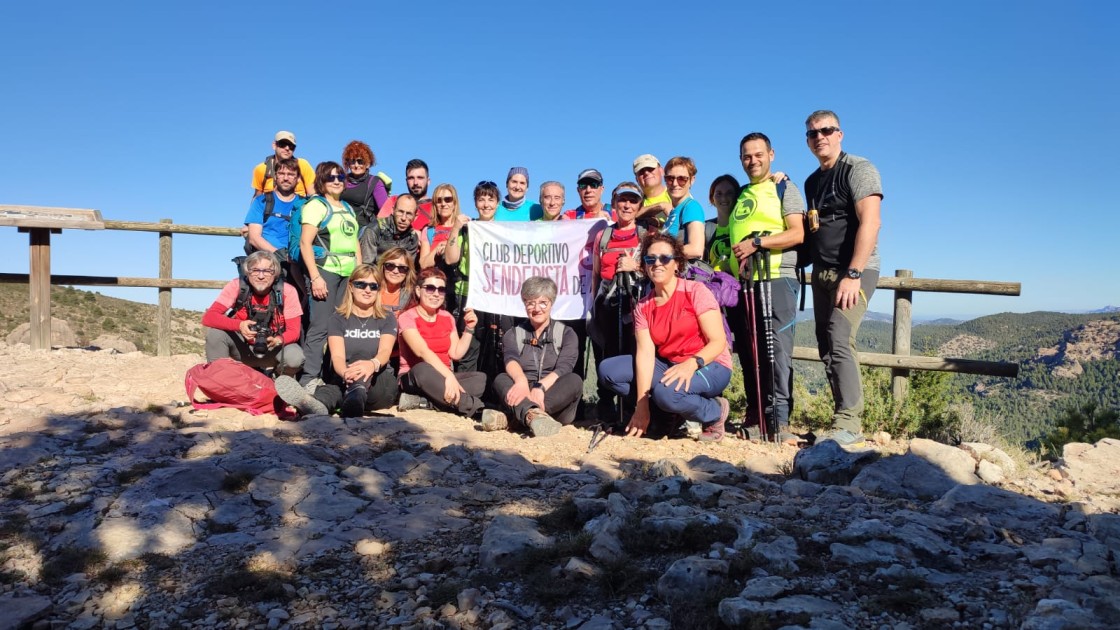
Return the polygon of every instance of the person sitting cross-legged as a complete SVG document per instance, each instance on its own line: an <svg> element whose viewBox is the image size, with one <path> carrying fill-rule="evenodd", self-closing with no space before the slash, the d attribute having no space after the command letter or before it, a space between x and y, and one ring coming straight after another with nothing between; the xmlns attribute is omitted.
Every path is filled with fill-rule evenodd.
<svg viewBox="0 0 1120 630"><path fill-rule="evenodd" d="M552 319L551 314L558 288L552 279L537 276L526 279L522 285L521 294L528 320L520 323L505 333L503 340L505 371L494 378L494 390L506 409L521 426L527 427L535 437L551 436L574 420L583 389L583 381L574 371L579 351L577 335L572 328ZM492 409L483 412L483 430L498 430L508 427L505 415Z"/></svg>
<svg viewBox="0 0 1120 630"><path fill-rule="evenodd" d="M280 261L273 252L257 251L244 258L240 266L243 277L232 280L224 287L218 297L203 315L202 324L210 329L206 334L205 351L207 362L228 357L256 368L266 368L289 374L296 374L304 363L304 355L299 344L302 310L296 289L282 280Z"/></svg>
<svg viewBox="0 0 1120 630"><path fill-rule="evenodd" d="M487 376L480 372L452 372L452 361L460 359L466 351L474 334L477 318L470 308L464 312L465 328L462 335L457 332L454 318L444 307L447 291L447 280L444 272L433 266L421 272L408 308L397 314L400 342L400 396L398 412L419 408L424 397L437 408L468 417L475 417L484 409L481 397L487 386Z"/></svg>

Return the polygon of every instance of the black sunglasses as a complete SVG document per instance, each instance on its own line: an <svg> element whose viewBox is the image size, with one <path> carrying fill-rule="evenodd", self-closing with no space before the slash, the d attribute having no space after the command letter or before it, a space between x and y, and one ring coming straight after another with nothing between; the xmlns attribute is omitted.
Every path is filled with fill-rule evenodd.
<svg viewBox="0 0 1120 630"><path fill-rule="evenodd" d="M598 189L602 188L603 183L599 182L586 182L577 184L577 190L583 190L589 188L594 189Z"/></svg>
<svg viewBox="0 0 1120 630"><path fill-rule="evenodd" d="M344 182L347 176L343 174L334 173L336 174L326 175L323 180L328 183L333 182Z"/></svg>
<svg viewBox="0 0 1120 630"><path fill-rule="evenodd" d="M830 136L839 131L839 128L834 126L830 126L817 129L806 130L806 137L810 139L816 139L819 135L823 135L826 137Z"/></svg>
<svg viewBox="0 0 1120 630"><path fill-rule="evenodd" d="M647 267L652 267L654 264L659 263L664 266L676 258L672 255L661 254L663 255L646 255L641 258Z"/></svg>
<svg viewBox="0 0 1120 630"><path fill-rule="evenodd" d="M351 285L358 290L370 290L375 291L379 290L379 286L377 282L373 281L351 281Z"/></svg>
<svg viewBox="0 0 1120 630"><path fill-rule="evenodd" d="M443 286L426 284L421 287L424 291L430 295L434 294L445 295L447 291L446 286Z"/></svg>
<svg viewBox="0 0 1120 630"><path fill-rule="evenodd" d="M387 262L382 265L386 271L393 271L404 274L408 272L409 266L401 264L396 264Z"/></svg>
<svg viewBox="0 0 1120 630"><path fill-rule="evenodd" d="M348 164L357 165L362 165L365 163L363 158L353 158L347 161Z"/></svg>
<svg viewBox="0 0 1120 630"><path fill-rule="evenodd" d="M282 148L291 149L295 150L296 145L289 141L285 140L281 140L276 143L278 147Z"/></svg>

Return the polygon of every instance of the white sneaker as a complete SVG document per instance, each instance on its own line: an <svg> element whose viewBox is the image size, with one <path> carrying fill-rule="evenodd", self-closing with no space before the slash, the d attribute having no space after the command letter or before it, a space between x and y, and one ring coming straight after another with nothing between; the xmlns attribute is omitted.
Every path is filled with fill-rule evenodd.
<svg viewBox="0 0 1120 630"><path fill-rule="evenodd" d="M278 396L286 403L296 408L301 415L329 415L329 411L323 403L308 393L307 389L290 376L282 375L276 379L275 386Z"/></svg>

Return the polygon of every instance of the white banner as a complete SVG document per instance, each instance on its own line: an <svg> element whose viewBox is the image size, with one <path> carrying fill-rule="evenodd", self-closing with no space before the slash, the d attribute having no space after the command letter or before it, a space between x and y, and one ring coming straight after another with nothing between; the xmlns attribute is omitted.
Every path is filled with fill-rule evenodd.
<svg viewBox="0 0 1120 630"><path fill-rule="evenodd" d="M549 277L557 284L558 292L551 316L558 320L583 319L590 309L593 298L591 293L593 265L592 248L596 245L593 241L606 224L605 219L573 220L522 222L469 221L469 288L467 306L485 312L525 317L525 309L520 297L521 285L525 279L535 276Z"/></svg>

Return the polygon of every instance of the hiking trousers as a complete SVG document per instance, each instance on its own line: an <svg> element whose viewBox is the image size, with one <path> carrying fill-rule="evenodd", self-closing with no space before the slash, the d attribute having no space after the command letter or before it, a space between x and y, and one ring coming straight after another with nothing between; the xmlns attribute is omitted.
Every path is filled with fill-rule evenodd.
<svg viewBox="0 0 1120 630"><path fill-rule="evenodd" d="M682 386L680 391L661 383L661 379L671 364L660 357L655 356L650 396L652 403L665 412L679 415L684 420L696 421L706 425L718 421L720 416L720 406L714 399L722 394L730 381L731 369L714 362L695 372L687 392ZM607 359L600 366L599 379L618 395L625 397L629 395L634 381L634 358L628 354Z"/></svg>
<svg viewBox="0 0 1120 630"><path fill-rule="evenodd" d="M347 278L321 269L317 270L326 283L328 294L324 300L318 300L308 291L309 325L303 340L304 366L300 383L305 385L314 378L323 378L323 369L324 348L328 335L328 324L332 314L339 305L344 294Z"/></svg>
<svg viewBox="0 0 1120 630"><path fill-rule="evenodd" d="M583 380L578 374L570 373L559 378L544 394L544 411L563 425L570 425L574 420L583 391ZM527 398L513 408L505 403L506 396L515 383L506 372L495 377L493 386L503 408L510 412L521 425L528 426L525 420L529 410L538 406Z"/></svg>
<svg viewBox="0 0 1120 630"><path fill-rule="evenodd" d="M840 269L825 269L813 270L812 287L816 334L819 354L834 398L834 411L831 428L847 430L856 434L862 434L861 418L863 409L862 384L856 348L856 335L876 286L879 276L878 270L870 269L864 270L861 279L861 296L853 308L842 310L834 306L839 281L844 277Z"/></svg>
<svg viewBox="0 0 1120 630"><path fill-rule="evenodd" d="M475 416L483 407L482 396L487 384L487 376L480 372L461 372L454 375L464 391L460 396L457 406L452 406L444 402L445 378L432 366L425 362L411 367L400 379L400 391L424 396L440 409L454 412L469 418Z"/></svg>
<svg viewBox="0 0 1120 630"><path fill-rule="evenodd" d="M304 355L299 345L294 343L285 345L269 352L262 357L258 357L253 353L252 349L239 332L214 329L208 329L205 342L205 355L208 363L219 358L231 358L251 367L273 369L282 363L284 373L291 375L297 373L304 362Z"/></svg>

